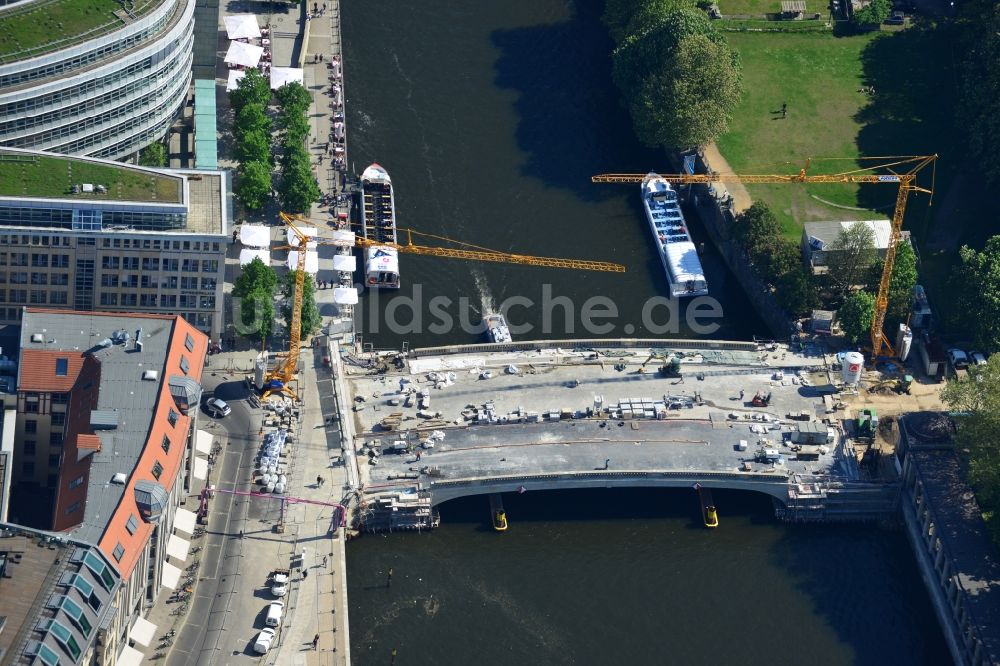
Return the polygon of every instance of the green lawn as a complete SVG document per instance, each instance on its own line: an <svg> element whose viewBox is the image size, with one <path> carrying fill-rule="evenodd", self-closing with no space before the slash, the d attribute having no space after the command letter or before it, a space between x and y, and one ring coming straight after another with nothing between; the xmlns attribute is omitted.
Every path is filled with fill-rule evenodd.
<svg viewBox="0 0 1000 666"><path fill-rule="evenodd" d="M856 117L860 109L870 103L870 97L858 91L862 84L862 52L874 36L842 37L820 34L757 34L729 33L726 38L742 57L745 89L743 100L735 113L730 132L718 140L718 146L736 173L790 173L802 168L807 158L812 158L809 174L832 173L856 168L857 140L861 126ZM750 195L769 204L790 238L799 238L802 222L842 219L866 219L891 216L896 188L884 185L885 194L874 193L874 205L882 210L851 210L828 205L824 202L857 208L858 186L842 184L786 185L750 185ZM782 120L780 110L783 103L788 105L788 116ZM822 161L832 157L849 159L840 161Z"/></svg>
<svg viewBox="0 0 1000 666"><path fill-rule="evenodd" d="M721 13L725 15L761 15L780 12L781 6L781 0L717 0L717 4ZM817 13L826 17L829 13L829 2L822 0L806 0L806 16Z"/></svg>
<svg viewBox="0 0 1000 666"><path fill-rule="evenodd" d="M62 158L40 157L32 161L13 160L8 156L0 156L0 196L65 197L105 200L148 201L180 203L180 178L158 175L154 176L123 166L117 167ZM85 183L106 185L109 191L105 194L71 194L71 185Z"/></svg>
<svg viewBox="0 0 1000 666"><path fill-rule="evenodd" d="M78 35L106 24L125 25L112 14L123 5L117 0L51 0L47 2L37 2L22 8L15 8L0 12L0 59L6 56L27 51L29 55L45 50L44 46L53 42L71 40ZM151 4L141 1L134 4L141 6ZM144 12L133 10L137 15Z"/></svg>

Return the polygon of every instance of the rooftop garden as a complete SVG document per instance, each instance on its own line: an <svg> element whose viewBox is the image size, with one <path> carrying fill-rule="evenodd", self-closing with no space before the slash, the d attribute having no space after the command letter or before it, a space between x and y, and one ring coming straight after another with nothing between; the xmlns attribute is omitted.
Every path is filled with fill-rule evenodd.
<svg viewBox="0 0 1000 666"><path fill-rule="evenodd" d="M118 11L124 12L125 5L119 0L41 0L23 6L0 10L0 62L11 61L39 55L124 26L125 22L114 13ZM163 0L139 0L127 4L132 16L139 16Z"/></svg>
<svg viewBox="0 0 1000 666"><path fill-rule="evenodd" d="M182 181L179 177L148 173L125 165L100 164L71 158L17 154L0 152L0 196L17 196L33 198L71 198L120 201L154 201L168 203L180 203ZM95 185L95 192L73 192L74 186L81 186L85 184ZM96 191L98 185L104 186L105 192Z"/></svg>

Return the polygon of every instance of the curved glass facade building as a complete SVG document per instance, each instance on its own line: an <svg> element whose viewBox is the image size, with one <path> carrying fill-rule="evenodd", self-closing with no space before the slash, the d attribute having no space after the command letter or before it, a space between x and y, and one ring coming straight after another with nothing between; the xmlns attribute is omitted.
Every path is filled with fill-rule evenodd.
<svg viewBox="0 0 1000 666"><path fill-rule="evenodd" d="M132 2L83 3L79 0L26 0L0 8L0 145L114 159L124 157L163 137L187 98L191 77L195 0L136 0ZM76 31L68 34L60 18L71 19Z"/></svg>

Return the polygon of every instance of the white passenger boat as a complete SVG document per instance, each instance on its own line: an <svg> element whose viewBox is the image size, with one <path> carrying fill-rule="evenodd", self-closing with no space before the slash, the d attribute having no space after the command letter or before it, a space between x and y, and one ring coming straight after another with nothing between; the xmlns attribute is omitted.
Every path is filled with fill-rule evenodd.
<svg viewBox="0 0 1000 666"><path fill-rule="evenodd" d="M668 279L672 296L682 298L708 294L707 283L697 251L688 231L676 192L667 181L655 173L649 173L642 183L643 204L659 255Z"/></svg>
<svg viewBox="0 0 1000 666"><path fill-rule="evenodd" d="M488 313L484 316L483 321L487 335L492 343L503 343L512 342L512 337L508 326L502 314L496 313Z"/></svg>
<svg viewBox="0 0 1000 666"><path fill-rule="evenodd" d="M365 239L388 244L369 246L364 249L365 259L365 276L367 287L399 289L399 270L395 213L393 187L387 171L375 162L364 170L361 177L362 187L362 233Z"/></svg>

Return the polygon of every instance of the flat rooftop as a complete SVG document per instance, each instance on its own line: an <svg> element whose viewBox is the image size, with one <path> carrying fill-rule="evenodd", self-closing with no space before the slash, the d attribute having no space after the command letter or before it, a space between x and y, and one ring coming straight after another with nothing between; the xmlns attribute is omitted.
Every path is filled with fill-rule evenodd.
<svg viewBox="0 0 1000 666"><path fill-rule="evenodd" d="M223 197L223 187L224 175L220 173L203 172L188 174L188 184L189 204L187 220L187 225L183 231L210 234L226 234L225 222L228 217L226 210L227 203ZM183 230L177 230L178 234Z"/></svg>
<svg viewBox="0 0 1000 666"><path fill-rule="evenodd" d="M0 149L0 196L44 199L49 198L77 200L143 202L178 204L182 202L184 178L178 176L136 168L129 165L78 158ZM73 185L103 185L107 192L72 192Z"/></svg>
<svg viewBox="0 0 1000 666"><path fill-rule="evenodd" d="M136 0L126 13L120 0L37 0L20 6L0 9L0 64L31 58L71 46L119 29L162 4L166 0Z"/></svg>
<svg viewBox="0 0 1000 666"><path fill-rule="evenodd" d="M93 410L117 411L117 428L96 431L101 440L101 449L94 453L88 479L88 488L83 521L73 532L73 538L95 543L100 540L126 489L127 485L111 483L112 477L120 472L131 476L148 441L155 406L163 382L167 381L164 371L174 323L173 317L141 315L105 315L93 313L42 311L28 309L22 321L22 350L35 349L90 352L100 363L100 380L97 404ZM100 348L98 344L120 328L133 334L142 327L143 351L136 351L131 344ZM161 381L142 381L142 373L147 370L157 370ZM43 343L31 342L31 334L45 330Z"/></svg>

